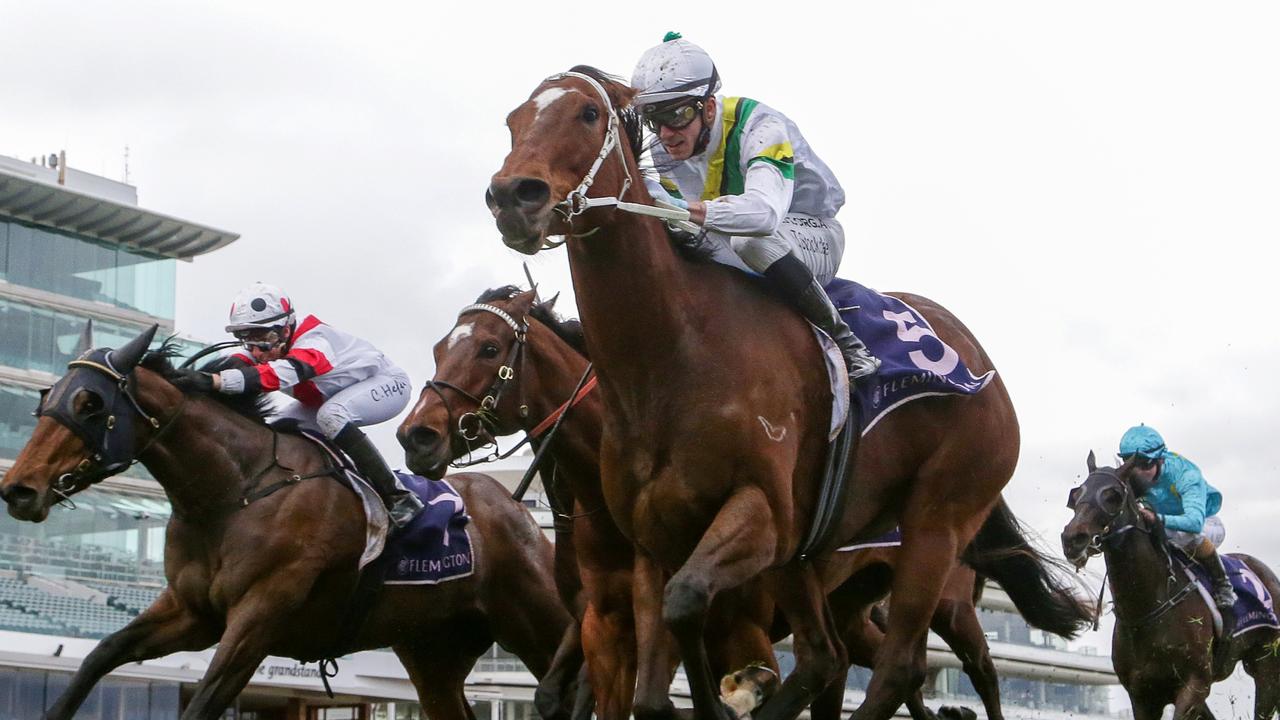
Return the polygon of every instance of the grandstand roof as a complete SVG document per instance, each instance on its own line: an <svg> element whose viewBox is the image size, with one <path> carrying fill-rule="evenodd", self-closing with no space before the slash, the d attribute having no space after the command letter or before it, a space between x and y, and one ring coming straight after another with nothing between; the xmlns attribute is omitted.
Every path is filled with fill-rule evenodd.
<svg viewBox="0 0 1280 720"><path fill-rule="evenodd" d="M0 164L0 215L89 237L129 248L162 256L186 260L228 245L239 238L237 234L147 210L124 202L76 190L43 180L33 171L29 176L10 164Z"/></svg>

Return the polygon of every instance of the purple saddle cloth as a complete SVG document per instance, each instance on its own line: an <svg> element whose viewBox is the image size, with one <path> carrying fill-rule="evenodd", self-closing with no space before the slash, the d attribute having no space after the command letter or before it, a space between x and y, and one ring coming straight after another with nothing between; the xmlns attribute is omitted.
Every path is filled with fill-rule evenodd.
<svg viewBox="0 0 1280 720"><path fill-rule="evenodd" d="M378 563L384 568L384 582L389 585L436 584L469 576L474 573L474 557L468 529L469 520L461 496L447 480L431 480L415 475L397 472L400 482L422 500L424 508L409 525L395 530L388 536L386 548Z"/></svg>

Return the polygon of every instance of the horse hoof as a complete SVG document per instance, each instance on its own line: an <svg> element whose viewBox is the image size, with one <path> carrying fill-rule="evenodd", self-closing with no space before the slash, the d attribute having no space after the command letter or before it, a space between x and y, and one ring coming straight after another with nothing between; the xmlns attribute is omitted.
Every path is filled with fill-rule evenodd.
<svg viewBox="0 0 1280 720"><path fill-rule="evenodd" d="M940 706L936 714L939 720L977 720L977 715L975 711L967 707L961 706Z"/></svg>
<svg viewBox="0 0 1280 720"><path fill-rule="evenodd" d="M730 720L750 717L751 712L763 704L779 687L778 675L767 666L753 665L721 678L721 700Z"/></svg>

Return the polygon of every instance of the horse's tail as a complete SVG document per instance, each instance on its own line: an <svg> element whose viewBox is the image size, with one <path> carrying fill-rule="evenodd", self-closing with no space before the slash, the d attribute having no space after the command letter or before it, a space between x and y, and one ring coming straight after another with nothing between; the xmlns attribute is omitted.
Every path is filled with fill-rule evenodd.
<svg viewBox="0 0 1280 720"><path fill-rule="evenodd" d="M963 561L982 575L997 581L1026 621L1032 626L1066 638L1072 638L1093 623L1093 611L1088 600L1078 595L1069 579L1069 569L1064 561L1057 560L1033 546L1027 536L1027 531L1001 498L962 557Z"/></svg>

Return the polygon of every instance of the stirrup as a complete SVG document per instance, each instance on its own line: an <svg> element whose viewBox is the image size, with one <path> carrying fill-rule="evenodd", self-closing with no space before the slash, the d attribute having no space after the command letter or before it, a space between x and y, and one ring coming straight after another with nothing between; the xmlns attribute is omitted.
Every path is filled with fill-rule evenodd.
<svg viewBox="0 0 1280 720"><path fill-rule="evenodd" d="M387 507L388 513L392 523L397 528L407 526L425 507L416 494L406 491L397 491L388 498Z"/></svg>
<svg viewBox="0 0 1280 720"><path fill-rule="evenodd" d="M864 350L852 356L845 355L848 374L851 381L855 381L862 378L871 376L877 373L881 365L881 361Z"/></svg>
<svg viewBox="0 0 1280 720"><path fill-rule="evenodd" d="M1215 587L1212 595L1215 603L1220 610L1228 610L1233 607L1238 598L1233 588L1229 586L1224 587Z"/></svg>

